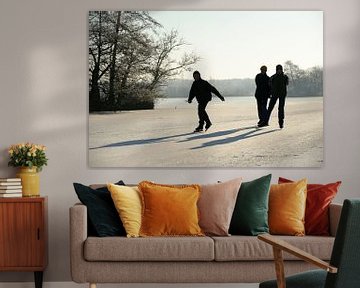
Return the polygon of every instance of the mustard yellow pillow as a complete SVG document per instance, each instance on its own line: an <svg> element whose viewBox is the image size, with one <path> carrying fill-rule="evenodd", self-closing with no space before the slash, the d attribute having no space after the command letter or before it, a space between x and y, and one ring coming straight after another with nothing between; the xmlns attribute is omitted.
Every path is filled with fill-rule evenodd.
<svg viewBox="0 0 360 288"><path fill-rule="evenodd" d="M271 185L269 197L269 228L271 234L294 235L299 236L303 236L305 233L304 221L306 204L307 190L307 179L303 179L297 182L281 184L275 184Z"/></svg>
<svg viewBox="0 0 360 288"><path fill-rule="evenodd" d="M136 187L121 186L109 183L107 187L110 192L116 208L125 229L127 237L139 237L139 232L141 224L141 214L142 208L140 192L138 188Z"/></svg>
<svg viewBox="0 0 360 288"><path fill-rule="evenodd" d="M197 204L200 194L200 189L199 185L191 185L177 186L156 184L148 181L142 181L138 186L141 192L143 212L142 213L142 222L140 232L140 236L187 236L192 235L199 236L203 235L198 223L199 221Z"/></svg>

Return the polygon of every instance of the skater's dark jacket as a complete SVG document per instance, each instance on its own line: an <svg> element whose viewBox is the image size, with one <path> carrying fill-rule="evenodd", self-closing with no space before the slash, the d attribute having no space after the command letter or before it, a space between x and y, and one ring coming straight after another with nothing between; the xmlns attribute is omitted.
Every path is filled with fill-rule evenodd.
<svg viewBox="0 0 360 288"><path fill-rule="evenodd" d="M260 73L256 75L255 80L256 86L255 97L259 99L262 98L266 99L267 98L270 96L270 85L269 81L270 77L269 76L265 74Z"/></svg>
<svg viewBox="0 0 360 288"><path fill-rule="evenodd" d="M224 99L216 88L206 81L202 79L197 80L199 81L194 81L191 87L189 94L188 101L192 101L195 97L198 102L199 103L203 103L211 101L212 97L212 93L213 93L221 99Z"/></svg>
<svg viewBox="0 0 360 288"><path fill-rule="evenodd" d="M287 86L289 83L289 81L288 76L283 73L279 73L281 74L273 74L275 75L271 76L270 81L271 92L272 96L277 97L285 97L287 94Z"/></svg>

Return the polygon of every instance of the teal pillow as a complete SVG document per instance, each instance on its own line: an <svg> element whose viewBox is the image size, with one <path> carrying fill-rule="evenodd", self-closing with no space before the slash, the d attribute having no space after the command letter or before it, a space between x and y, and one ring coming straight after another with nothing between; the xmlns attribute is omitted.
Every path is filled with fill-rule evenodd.
<svg viewBox="0 0 360 288"><path fill-rule="evenodd" d="M229 234L236 235L251 235L255 236L262 233L269 233L268 220L268 202L271 178L271 174L267 175L249 182L243 182L240 187L230 225Z"/></svg>

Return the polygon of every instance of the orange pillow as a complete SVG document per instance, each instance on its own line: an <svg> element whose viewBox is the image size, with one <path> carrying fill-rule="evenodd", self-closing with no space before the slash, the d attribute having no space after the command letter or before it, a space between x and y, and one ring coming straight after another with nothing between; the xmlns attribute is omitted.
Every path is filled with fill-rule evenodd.
<svg viewBox="0 0 360 288"><path fill-rule="evenodd" d="M140 236L172 236L176 235L181 236L187 236L191 235L200 236L204 235L198 223L199 221L197 204L200 194L200 185L191 185L177 186L156 184L148 181L142 181L138 186L141 192L142 202L142 222L140 230Z"/></svg>
<svg viewBox="0 0 360 288"><path fill-rule="evenodd" d="M281 184L275 184L271 185L269 197L269 225L270 233L273 234L289 235L302 236L305 234L305 230L304 223L306 203L307 189L307 179L303 179L297 182Z"/></svg>
<svg viewBox="0 0 360 288"><path fill-rule="evenodd" d="M305 231L306 235L313 235L326 236L330 235L329 230L330 225L329 222L329 207L331 202L335 197L339 187L342 181L338 181L334 183L322 184L307 184L307 198L306 202L305 223ZM285 178L279 177L278 183L290 183L294 181Z"/></svg>

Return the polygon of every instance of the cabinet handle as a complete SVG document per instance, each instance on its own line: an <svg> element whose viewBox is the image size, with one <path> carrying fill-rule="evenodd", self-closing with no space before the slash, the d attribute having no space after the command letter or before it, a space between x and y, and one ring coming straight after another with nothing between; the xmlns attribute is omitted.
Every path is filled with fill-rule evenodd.
<svg viewBox="0 0 360 288"><path fill-rule="evenodd" d="M37 240L40 240L40 230L38 227L37 232Z"/></svg>

